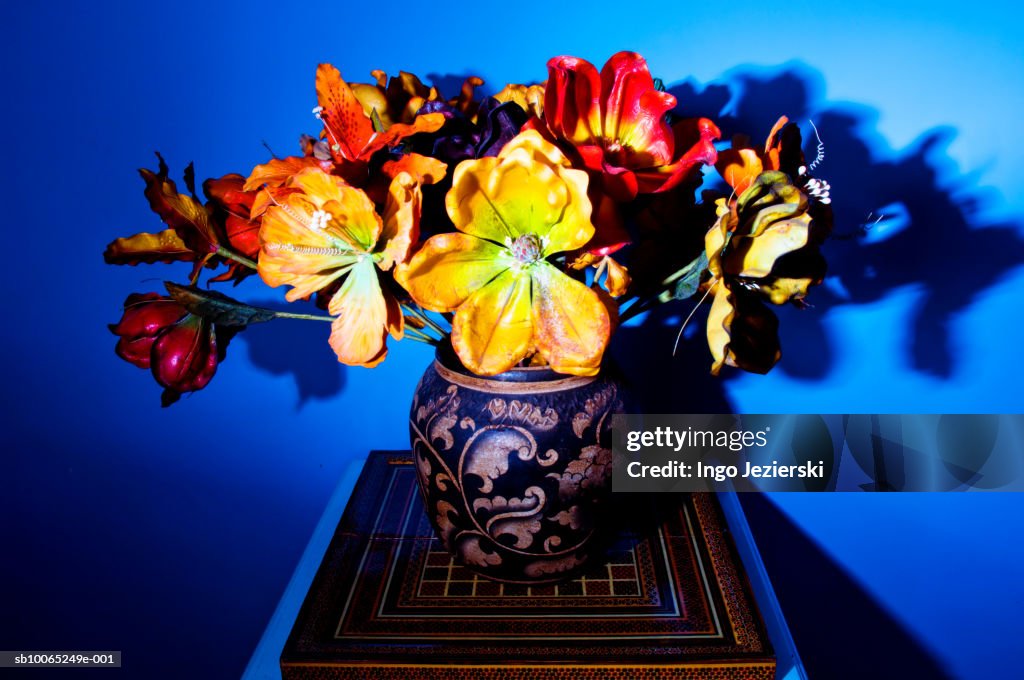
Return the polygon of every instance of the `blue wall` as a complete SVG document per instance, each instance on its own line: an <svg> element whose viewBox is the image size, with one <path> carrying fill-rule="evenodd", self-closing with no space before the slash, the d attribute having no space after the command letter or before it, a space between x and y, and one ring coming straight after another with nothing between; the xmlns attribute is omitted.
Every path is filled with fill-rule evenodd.
<svg viewBox="0 0 1024 680"><path fill-rule="evenodd" d="M639 372L680 381L681 405L760 412L1021 412L1019 359L1024 193L1017 113L1024 107L1022 15L1011 3L938 2L901 3L661 3L659 16L639 15L637 4L487 4L450 15L427 4L362 3L358 10L323 2L300 9L244 3L5 4L0 11L3 87L4 310L0 501L0 648L123 649L130 677L185 677L200 662L214 678L240 674L345 463L370 449L404 447L406 403L430 352L405 342L375 371L338 367L321 325L280 322L250 329L232 342L227 360L208 389L163 411L151 376L116 359L106 324L117 320L127 292L159 289L161 277L185 278L183 267L113 268L102 264L101 251L112 237L160 227L143 198L135 168L154 165L153 150L162 151L175 173L194 160L199 178L246 170L267 157L260 140L287 154L301 132L315 132L313 74L317 61L332 61L351 79L367 79L372 68L413 70L429 79L478 73L493 86L544 78L546 58L566 52L600 62L620 48L640 50L691 110L761 135L779 112L818 123L829 154L821 174L832 182L842 233L881 209L900 218L863 240L829 244L834 275L812 311L783 313L783 365L771 375L711 380L704 374L710 359L698 332L668 370L671 339L646 349L647 366L622 342L615 352ZM778 496L751 505L766 536L783 524L792 530L765 551L782 568L787 611L825 630L802 650L812 668L835 668L835 639L843 640L849 655L870 660L880 649L854 634L857 621L892 633L887 655L914 648L912 658L938 676L992 678L1011 660L1021 629L1024 497L953 495ZM236 293L264 303L280 297L250 281Z"/></svg>

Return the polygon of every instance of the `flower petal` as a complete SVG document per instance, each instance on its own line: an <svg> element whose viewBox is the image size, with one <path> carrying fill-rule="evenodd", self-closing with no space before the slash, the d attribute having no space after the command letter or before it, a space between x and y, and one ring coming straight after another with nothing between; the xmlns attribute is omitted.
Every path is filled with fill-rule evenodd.
<svg viewBox="0 0 1024 680"><path fill-rule="evenodd" d="M671 128L664 122L664 115L676 105L676 98L669 93L656 90L646 62L638 53L624 51L616 54L607 61L601 72L601 100L604 105L603 120L603 137L607 140L616 140L624 147L632 150L638 156L629 163L629 167L648 167L669 164L673 158L674 141Z"/></svg>
<svg viewBox="0 0 1024 680"><path fill-rule="evenodd" d="M197 316L188 315L159 335L151 348L151 370L158 383L162 386L180 393L199 390L206 386L215 374L219 361L223 359L224 347L218 347L218 335L211 324Z"/></svg>
<svg viewBox="0 0 1024 680"><path fill-rule="evenodd" d="M751 184L757 176L761 174L764 169L761 160L756 151L744 148L733 148L719 152L715 166L721 176L737 195L742 194Z"/></svg>
<svg viewBox="0 0 1024 680"><path fill-rule="evenodd" d="M149 368L151 361L151 349L157 335L183 318L188 313L182 306L172 299L153 293L129 295L124 304L124 314L118 324L109 326L112 333L119 336L115 351L119 357L141 368Z"/></svg>
<svg viewBox="0 0 1024 680"><path fill-rule="evenodd" d="M149 201L151 209L160 216L163 222L176 232L185 246L200 258L206 254L215 252L220 245L221 240L206 208L190 195L178 193L175 183L167 178L168 169L161 156L158 174L146 169L138 170L146 185L144 195Z"/></svg>
<svg viewBox="0 0 1024 680"><path fill-rule="evenodd" d="M763 374L768 372L781 357L778 335L778 321L774 314L752 295L733 292L720 282L708 317L707 334L709 344L714 360L711 371L713 375L718 375L723 365L730 365L751 372Z"/></svg>
<svg viewBox="0 0 1024 680"><path fill-rule="evenodd" d="M719 280L707 321L706 331L709 348L713 357L711 373L718 376L722 366L726 363L726 359L729 340L729 327L733 312L729 291Z"/></svg>
<svg viewBox="0 0 1024 680"><path fill-rule="evenodd" d="M575 145L598 142L602 135L602 125L600 105L601 78L596 68L585 60L568 56L559 56L548 61L549 78L546 85L544 103L544 118L549 128L556 136L566 139Z"/></svg>
<svg viewBox="0 0 1024 680"><path fill-rule="evenodd" d="M257 190L264 186L275 187L281 186L293 175L307 168L321 168L321 162L311 156L293 156L281 159L275 158L265 164L259 165L253 169L243 186L243 191L252 191Z"/></svg>
<svg viewBox="0 0 1024 680"><path fill-rule="evenodd" d="M794 218L775 222L757 238L736 238L735 250L725 256L727 260L742 258L742 264L729 264L729 269L736 268L740 277L760 278L768 276L777 260L784 255L802 248L807 242L810 217L805 213Z"/></svg>
<svg viewBox="0 0 1024 680"><path fill-rule="evenodd" d="M447 164L434 158L414 153L406 153L396 160L385 162L382 167L382 173L393 179L403 172L410 173L420 184L435 184L439 182L445 177L447 170Z"/></svg>
<svg viewBox="0 0 1024 680"><path fill-rule="evenodd" d="M711 120L705 118L680 120L672 127L675 138L675 151L677 155L683 149L687 149L676 161L670 164L636 171L639 188L639 193L653 193L671 190L698 171L701 165L713 165L718 157L713 142L721 137L721 132Z"/></svg>
<svg viewBox="0 0 1024 680"><path fill-rule="evenodd" d="M631 278L626 267L620 264L611 257L606 257L605 260L606 266L606 277L604 281L605 288L612 297L619 297L625 294L631 282Z"/></svg>
<svg viewBox="0 0 1024 680"><path fill-rule="evenodd" d="M811 218L807 210L809 205L805 195L793 185L784 173L771 171L760 174L749 189L740 196L737 205L739 222L721 265L727 274L756 278L768 276L777 260L785 254L798 250L808 243Z"/></svg>
<svg viewBox="0 0 1024 680"><path fill-rule="evenodd" d="M309 220L301 221L299 217L306 217L297 201L290 200L287 209L278 205L269 208L263 218L260 233L261 249L258 261L258 273L268 286L290 285L295 287L285 296L291 301L304 298L323 288L344 272L342 268L354 262L359 254L346 245L330 238L326 230L315 231L308 226Z"/></svg>
<svg viewBox="0 0 1024 680"><path fill-rule="evenodd" d="M498 157L464 161L456 167L452 188L445 199L450 217L461 231L499 243L506 243L524 234L532 234L545 240L544 255L579 248L593 236L593 226L590 221L591 206L586 194L588 178L584 171L569 168L567 159L554 145L544 140L538 132L530 129L518 135L503 148Z"/></svg>
<svg viewBox="0 0 1024 680"><path fill-rule="evenodd" d="M388 306L380 286L375 266L370 258L362 258L350 271L339 290L332 298L329 304L329 312L337 317L333 323L329 342L340 362L350 365L374 366L383 360L386 351L385 342L389 329Z"/></svg>
<svg viewBox="0 0 1024 680"><path fill-rule="evenodd" d="M545 85L527 85L509 83L499 92L492 97L500 102L514 102L527 113L539 118L543 117L543 109L545 90Z"/></svg>
<svg viewBox="0 0 1024 680"><path fill-rule="evenodd" d="M507 225L499 212L490 204L489 199L483 192L482 183L490 172L497 168L500 161L495 156L476 160L468 160L458 164L455 169L453 177L453 185L446 195L445 203L448 214L457 228L462 232L498 243L514 238L511 228ZM478 209L482 210L482 214L476 214Z"/></svg>
<svg viewBox="0 0 1024 680"><path fill-rule="evenodd" d="M528 273L506 270L497 278L474 293L459 307L454 319L451 337L453 347L466 368L480 375L494 375L510 369L523 359L532 347L533 331L530 300L531 282Z"/></svg>
<svg viewBox="0 0 1024 680"><path fill-rule="evenodd" d="M410 174L403 172L397 175L390 184L384 217L384 227L379 240L385 245L379 267L386 272L396 263L404 263L408 260L412 246L419 238L419 226L422 198L420 186Z"/></svg>
<svg viewBox="0 0 1024 680"><path fill-rule="evenodd" d="M374 134L366 143L359 153L361 158L367 159L375 152L387 146L393 146L405 138L418 133L426 133L435 132L445 124L445 116L440 113L429 113L417 116L412 124L395 123L382 132Z"/></svg>
<svg viewBox="0 0 1024 680"><path fill-rule="evenodd" d="M609 339L611 328L608 312L596 293L584 284L571 278L547 263L541 263L531 268L535 345L555 371L579 375L594 375L598 372L603 354Z"/></svg>
<svg viewBox="0 0 1024 680"><path fill-rule="evenodd" d="M332 65L324 63L318 66L316 74L316 91L326 134L334 159L339 162L361 160L360 153L374 134L373 125L350 87L342 77L339 70Z"/></svg>
<svg viewBox="0 0 1024 680"><path fill-rule="evenodd" d="M591 220L592 206L588 196L589 176L585 171L573 169L569 160L555 145L545 140L541 134L534 130L528 130L519 134L504 147L499 155L500 159L511 158L522 159L528 156L533 163L527 167L534 169L546 166L551 168L558 180L564 187L566 197L563 209L556 221L543 231L534 231L539 236L547 237L544 256L578 249L589 242L594 234L595 228ZM540 196L535 195L532 200L539 200ZM546 199L551 200L550 194Z"/></svg>
<svg viewBox="0 0 1024 680"><path fill-rule="evenodd" d="M382 230L382 220L376 212L374 204L364 192L349 185L339 178L315 169L307 169L293 176L288 183L290 187L299 188L310 202L318 209L330 213L330 218L324 231L339 237L356 249L365 252L371 252Z"/></svg>
<svg viewBox="0 0 1024 680"><path fill-rule="evenodd" d="M471 235L459 233L444 233L429 238L407 265L396 268L396 278L418 304L433 311L444 312L454 311L471 295L510 267L513 261L505 248Z"/></svg>
<svg viewBox="0 0 1024 680"><path fill-rule="evenodd" d="M524 234L532 234L543 237L560 218L568 202L568 189L550 166L533 162L526 150L519 149L507 156L464 161L457 166L452 187L446 198L446 207L451 218L460 231L503 244Z"/></svg>

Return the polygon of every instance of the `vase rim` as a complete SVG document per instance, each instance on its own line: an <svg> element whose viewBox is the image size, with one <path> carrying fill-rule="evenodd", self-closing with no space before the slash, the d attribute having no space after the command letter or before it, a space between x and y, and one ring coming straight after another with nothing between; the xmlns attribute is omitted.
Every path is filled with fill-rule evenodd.
<svg viewBox="0 0 1024 680"><path fill-rule="evenodd" d="M595 376L579 376L557 372L548 366L532 367L517 367L496 375L488 376L481 376L467 369L459 359L450 342L446 340L437 346L435 356L436 364L448 373L458 377L470 387L488 385L501 385L507 387L513 384L526 384L533 385L554 383L565 388L593 382Z"/></svg>

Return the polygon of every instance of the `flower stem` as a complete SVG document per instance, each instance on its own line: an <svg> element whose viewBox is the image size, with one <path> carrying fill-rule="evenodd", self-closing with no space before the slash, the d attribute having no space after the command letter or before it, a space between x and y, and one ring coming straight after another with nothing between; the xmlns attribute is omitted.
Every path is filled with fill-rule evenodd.
<svg viewBox="0 0 1024 680"><path fill-rule="evenodd" d="M306 314L274 311L275 317L280 318L285 318L311 320L332 322L334 317L326 315ZM404 332L409 339L435 346L437 345L439 341L423 332L413 328L407 327Z"/></svg>
<svg viewBox="0 0 1024 680"><path fill-rule="evenodd" d="M438 340L427 335L413 328L406 328L404 332L409 339L414 340L435 346L438 344Z"/></svg>
<svg viewBox="0 0 1024 680"><path fill-rule="evenodd" d="M222 246L218 246L216 254L225 258L236 262L251 269L256 270L258 266L256 262L239 254L233 252Z"/></svg>
<svg viewBox="0 0 1024 680"><path fill-rule="evenodd" d="M708 296L721 280L720 278L715 278L704 294L688 315L681 326L676 338L672 353L674 357L677 350L685 328L694 314L701 305L706 300Z"/></svg>
<svg viewBox="0 0 1024 680"><path fill-rule="evenodd" d="M429 327L443 338L449 332L445 330L428 316L425 311L418 307L418 304L415 308L409 305L402 305L410 315L419 320Z"/></svg>
<svg viewBox="0 0 1024 680"><path fill-rule="evenodd" d="M322 321L333 322L334 317L326 315L307 314L286 312L272 310L277 318L282 318L301 319Z"/></svg>

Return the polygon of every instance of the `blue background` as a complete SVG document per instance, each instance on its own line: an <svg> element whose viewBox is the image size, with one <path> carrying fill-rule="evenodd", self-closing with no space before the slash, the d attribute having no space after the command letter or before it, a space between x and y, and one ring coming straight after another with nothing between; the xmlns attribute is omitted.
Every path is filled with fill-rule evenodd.
<svg viewBox="0 0 1024 680"><path fill-rule="evenodd" d="M897 216L864 239L829 243L833 274L809 311L782 310L783 365L770 375L709 379L703 334L686 339L681 358L669 358L673 329L623 333L613 352L638 380L661 381L669 405L698 412L1020 412L1024 213L1019 113L1024 103L1024 37L1014 4L926 2L658 4L546 3L538 6L486 3L454 13L429 4L362 3L358 9L320 2L303 8L245 3L3 4L0 21L3 79L3 300L0 501L0 649L122 649L128 677L189 677L198 665L211 678L240 674L346 462L373 448L403 448L407 402L430 352L405 342L375 371L337 366L321 324L284 321L252 328L231 342L227 360L208 389L163 411L151 375L116 359L106 324L117 320L127 292L159 289L161 278L185 278L185 266L107 267L100 254L113 237L161 227L143 199L136 167L154 167L153 149L163 152L175 175L194 160L199 178L246 170L266 158L263 139L280 154L293 152L299 132L315 132L313 74L317 62L333 61L350 80L368 80L372 68L407 69L449 86L471 72L487 78L489 88L543 79L547 57L570 53L600 63L619 48L639 50L690 110L761 138L778 114L816 122L827 145L821 175L832 182L841 233L850 233L873 212ZM1024 497L1012 494L790 495L744 501L811 677L839 677L894 663L893 677L1004 677L1019 653L1024 584ZM280 296L250 281L235 292L249 301L273 303Z"/></svg>

